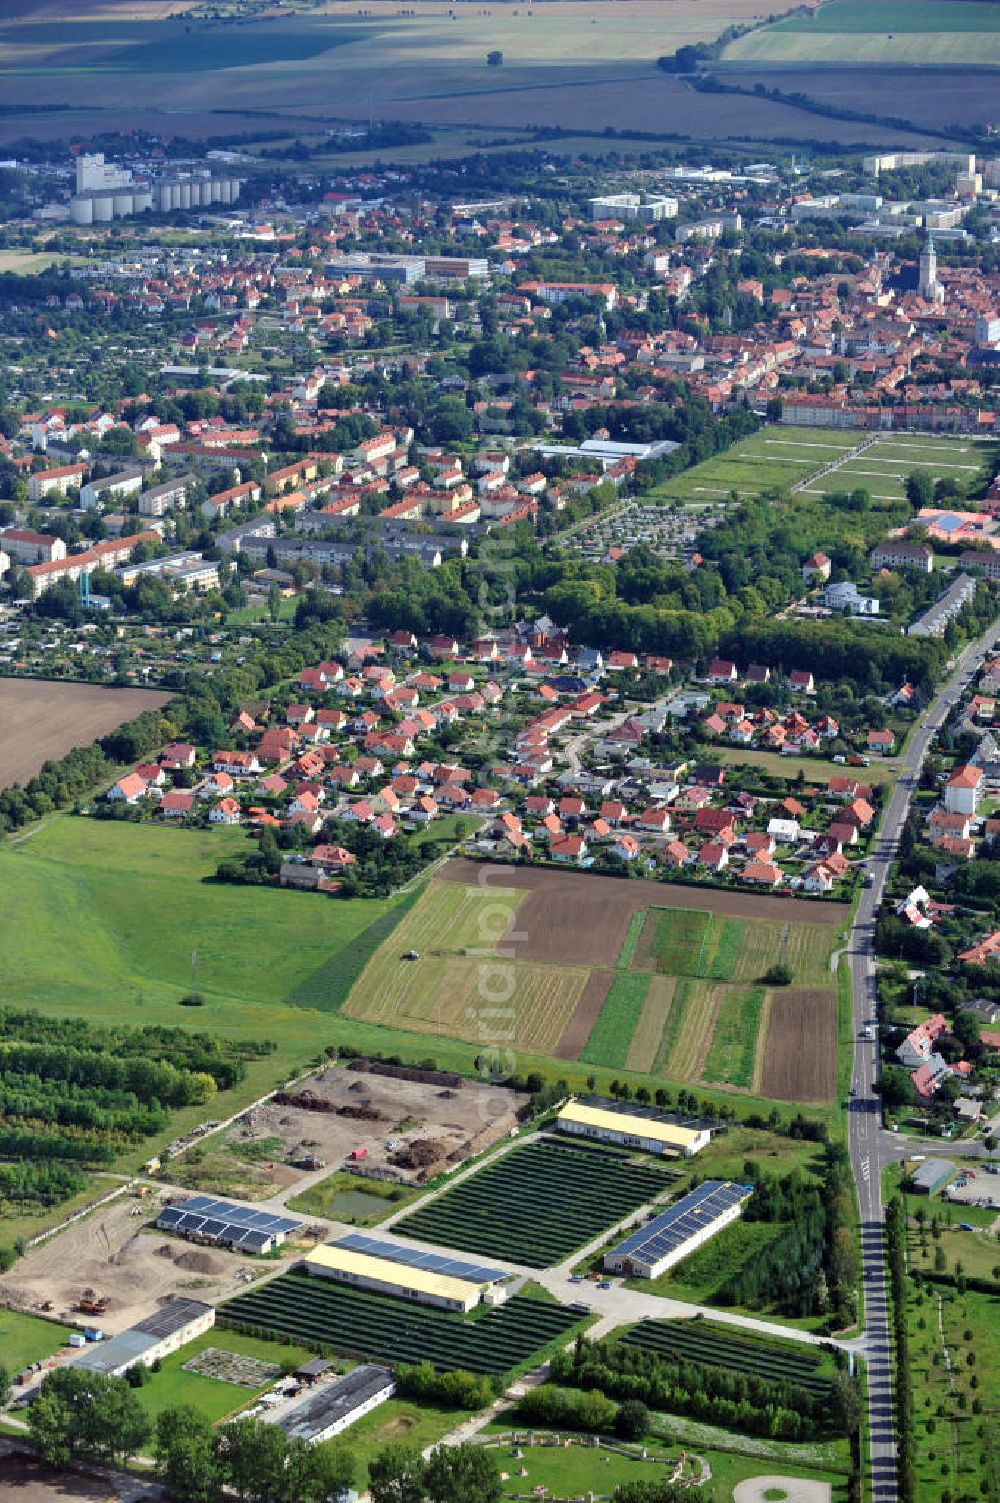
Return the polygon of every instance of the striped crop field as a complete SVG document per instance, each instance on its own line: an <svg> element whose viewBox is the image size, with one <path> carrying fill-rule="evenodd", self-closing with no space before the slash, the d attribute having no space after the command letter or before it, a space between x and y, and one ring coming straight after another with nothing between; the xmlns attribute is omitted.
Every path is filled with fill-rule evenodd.
<svg viewBox="0 0 1000 1503"><path fill-rule="evenodd" d="M631 1039L625 1064L628 1069L644 1073L652 1072L655 1064L669 1013L677 978L657 975L648 977L648 988L641 1016Z"/></svg>
<svg viewBox="0 0 1000 1503"><path fill-rule="evenodd" d="M720 994L719 1009L701 1077L705 1082L747 1088L752 1086L760 1022L765 993L761 987L741 988L731 986L717 989Z"/></svg>

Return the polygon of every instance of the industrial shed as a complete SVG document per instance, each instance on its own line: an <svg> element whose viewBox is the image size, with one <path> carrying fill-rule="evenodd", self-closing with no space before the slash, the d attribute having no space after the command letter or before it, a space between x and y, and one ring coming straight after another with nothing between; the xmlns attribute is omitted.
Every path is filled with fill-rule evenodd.
<svg viewBox="0 0 1000 1503"><path fill-rule="evenodd" d="M422 1267L417 1267L338 1244L318 1248L306 1256L302 1265L308 1274L327 1278L359 1288L449 1310L467 1313L480 1303L487 1284Z"/></svg>
<svg viewBox="0 0 1000 1503"><path fill-rule="evenodd" d="M908 1188L914 1193L930 1195L940 1188L956 1170L955 1162L945 1159L928 1158L910 1175Z"/></svg>
<svg viewBox="0 0 1000 1503"><path fill-rule="evenodd" d="M153 1314L134 1326L105 1342L86 1348L72 1365L79 1370L98 1372L108 1376L120 1376L137 1364L148 1366L174 1352L211 1328L215 1322L215 1310L213 1306L197 1301L180 1298L169 1301Z"/></svg>
<svg viewBox="0 0 1000 1503"><path fill-rule="evenodd" d="M262 1255L283 1244L287 1235L302 1225L299 1220L245 1207L204 1195L196 1195L184 1201L165 1207L157 1218L156 1227L199 1243L225 1246L237 1251Z"/></svg>
<svg viewBox="0 0 1000 1503"><path fill-rule="evenodd" d="M558 1115L557 1127L562 1132L658 1154L691 1156L710 1144L710 1128L698 1121L686 1122L670 1114L640 1107L624 1107L603 1098L585 1097L571 1099Z"/></svg>
<svg viewBox="0 0 1000 1503"><path fill-rule="evenodd" d="M647 1223L604 1256L603 1264L606 1271L637 1277L654 1279L687 1256L740 1216L744 1204L752 1193L752 1187L727 1181L708 1180L682 1197L665 1211Z"/></svg>
<svg viewBox="0 0 1000 1503"><path fill-rule="evenodd" d="M321 1382L298 1401L276 1413L266 1413L264 1418L282 1429L288 1439L300 1439L312 1443L321 1443L340 1433L382 1403L395 1394L395 1382L392 1370L374 1365L363 1364L331 1382Z"/></svg>

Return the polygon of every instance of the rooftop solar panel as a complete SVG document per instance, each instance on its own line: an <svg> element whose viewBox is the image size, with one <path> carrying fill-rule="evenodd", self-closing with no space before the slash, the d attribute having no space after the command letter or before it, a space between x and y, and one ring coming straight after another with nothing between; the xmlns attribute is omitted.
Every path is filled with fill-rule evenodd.
<svg viewBox="0 0 1000 1503"><path fill-rule="evenodd" d="M725 1181L710 1180L693 1190L651 1221L631 1234L613 1249L613 1256L637 1256L648 1262L655 1262L702 1230L724 1212L748 1197L752 1192L752 1187Z"/></svg>
<svg viewBox="0 0 1000 1503"><path fill-rule="evenodd" d="M506 1271L492 1266L477 1264L454 1256L424 1251L414 1247L405 1247L361 1234L352 1233L336 1241L333 1245L385 1259L407 1266L466 1280L475 1283L496 1283L507 1277Z"/></svg>
<svg viewBox="0 0 1000 1503"><path fill-rule="evenodd" d="M261 1246L277 1235L290 1233L301 1225L300 1220L239 1206L207 1195L197 1194L174 1206L165 1208L158 1218L158 1225L167 1230L174 1230L186 1235L200 1235L214 1240L239 1241L242 1245L251 1246L242 1234L253 1232L253 1246Z"/></svg>

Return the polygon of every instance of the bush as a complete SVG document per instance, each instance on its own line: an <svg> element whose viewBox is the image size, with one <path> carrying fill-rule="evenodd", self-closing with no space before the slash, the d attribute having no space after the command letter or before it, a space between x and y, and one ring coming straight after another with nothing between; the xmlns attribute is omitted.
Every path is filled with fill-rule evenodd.
<svg viewBox="0 0 1000 1503"><path fill-rule="evenodd" d="M793 979L793 972L790 966L783 962L778 962L769 967L761 979L766 984L774 986L785 986L790 985Z"/></svg>
<svg viewBox="0 0 1000 1503"><path fill-rule="evenodd" d="M619 1407L614 1426L615 1434L621 1439L633 1441L643 1439L650 1431L650 1417L648 1407L641 1400L626 1400Z"/></svg>

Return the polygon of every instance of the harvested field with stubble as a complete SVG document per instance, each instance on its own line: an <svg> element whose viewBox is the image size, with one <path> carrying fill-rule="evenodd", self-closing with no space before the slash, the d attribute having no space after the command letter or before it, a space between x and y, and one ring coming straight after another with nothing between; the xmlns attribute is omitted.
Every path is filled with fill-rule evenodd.
<svg viewBox="0 0 1000 1503"><path fill-rule="evenodd" d="M142 713L168 703L171 694L138 689L117 689L91 685L24 679L4 679L0 681L0 788L28 781L46 760L57 760L75 747L86 745Z"/></svg>
<svg viewBox="0 0 1000 1503"><path fill-rule="evenodd" d="M777 989L772 993L760 1088L762 1094L773 1099L813 1104L827 1104L833 1100L836 1091L837 1051L836 997L832 989Z"/></svg>

